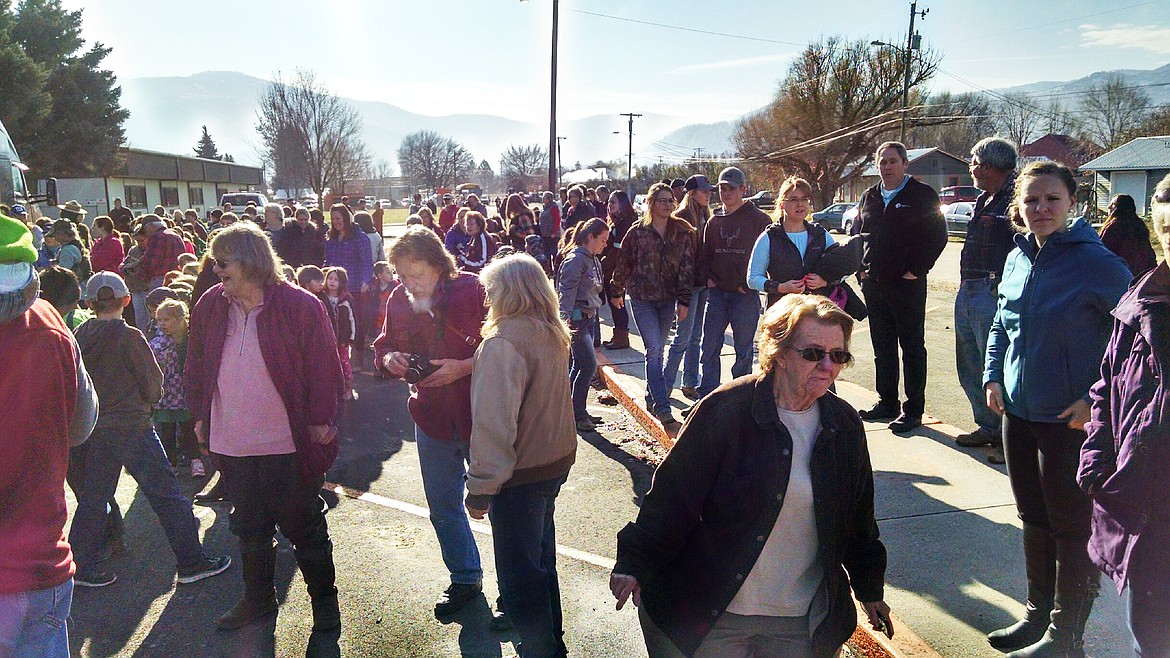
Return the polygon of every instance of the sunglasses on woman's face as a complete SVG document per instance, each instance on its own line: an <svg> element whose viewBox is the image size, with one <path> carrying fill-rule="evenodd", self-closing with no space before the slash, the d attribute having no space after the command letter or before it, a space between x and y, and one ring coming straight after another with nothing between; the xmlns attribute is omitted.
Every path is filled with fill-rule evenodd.
<svg viewBox="0 0 1170 658"><path fill-rule="evenodd" d="M810 362L819 363L828 355L832 363L841 365L849 363L853 358L851 353L843 349L826 350L814 347L804 348L798 348L790 347L790 349L798 354L805 360Z"/></svg>

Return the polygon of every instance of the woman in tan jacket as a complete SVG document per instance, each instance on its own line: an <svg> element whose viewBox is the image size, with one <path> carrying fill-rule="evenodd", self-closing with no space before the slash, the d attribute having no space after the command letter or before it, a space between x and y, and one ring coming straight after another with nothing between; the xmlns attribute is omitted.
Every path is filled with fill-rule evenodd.
<svg viewBox="0 0 1170 658"><path fill-rule="evenodd" d="M494 260L480 274L490 307L482 333L484 340L477 351L472 377L471 401L473 418L466 504L469 514L476 519L490 516L501 605L520 637L521 656L566 656L559 587L555 564L555 500L575 459L576 440L568 373L570 334L559 313L556 293L540 265L526 253Z"/></svg>

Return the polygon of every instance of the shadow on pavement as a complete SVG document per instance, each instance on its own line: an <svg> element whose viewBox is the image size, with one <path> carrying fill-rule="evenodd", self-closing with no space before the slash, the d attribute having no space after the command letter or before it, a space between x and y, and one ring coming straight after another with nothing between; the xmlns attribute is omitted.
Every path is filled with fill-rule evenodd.
<svg viewBox="0 0 1170 658"><path fill-rule="evenodd" d="M355 372L355 386L359 399L348 401L339 423L340 449L338 457L326 477L328 481L361 491L370 491L370 485L381 477L384 463L400 451L405 440L413 440L413 424L405 410L409 391L405 383ZM335 507L339 500L334 492L322 492L330 508Z"/></svg>
<svg viewBox="0 0 1170 658"><path fill-rule="evenodd" d="M520 640L513 631L495 631L491 629L492 611L485 596L481 594L472 600L464 607L455 613L439 618L442 625L458 624L460 628L458 640L461 658L499 658L503 655L501 643L516 643Z"/></svg>
<svg viewBox="0 0 1170 658"><path fill-rule="evenodd" d="M655 467L648 463L626 452L620 447L597 432L586 432L579 435L580 439L592 446L605 456L626 468L630 475L634 503L639 506L643 498L650 488ZM606 432L603 425L601 432Z"/></svg>

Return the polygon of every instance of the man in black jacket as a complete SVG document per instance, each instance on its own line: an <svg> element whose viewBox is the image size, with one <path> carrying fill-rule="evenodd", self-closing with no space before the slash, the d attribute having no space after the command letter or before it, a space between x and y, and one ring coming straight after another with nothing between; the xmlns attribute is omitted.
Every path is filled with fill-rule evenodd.
<svg viewBox="0 0 1170 658"><path fill-rule="evenodd" d="M935 189L905 174L909 161L905 146L898 142L887 142L879 146L875 156L882 181L865 191L860 201L859 232L864 241L861 278L870 321L870 334L875 356L876 388L881 400L870 409L859 412L863 419L873 421L895 418L888 427L896 433L908 432L919 426L924 412L927 366L924 323L928 273L947 244L947 230ZM907 401L900 407L898 393L898 350L901 346Z"/></svg>

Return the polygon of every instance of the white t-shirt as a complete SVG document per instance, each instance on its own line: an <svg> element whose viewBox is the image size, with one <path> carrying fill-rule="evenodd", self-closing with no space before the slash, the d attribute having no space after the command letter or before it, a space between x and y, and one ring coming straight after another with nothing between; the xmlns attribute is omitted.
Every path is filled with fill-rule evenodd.
<svg viewBox="0 0 1170 658"><path fill-rule="evenodd" d="M741 615L796 617L805 615L820 585L823 571L817 556L819 543L814 509L810 465L811 452L820 428L819 404L815 403L807 411L797 412L777 408L779 418L792 436L793 446L791 471L781 511L760 555L737 594L726 611Z"/></svg>

